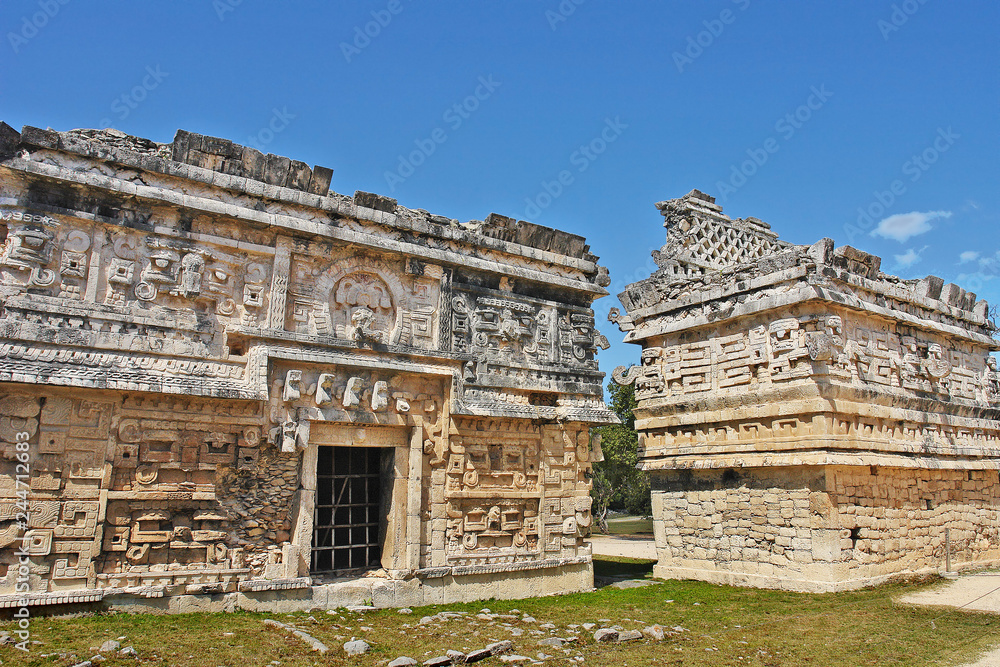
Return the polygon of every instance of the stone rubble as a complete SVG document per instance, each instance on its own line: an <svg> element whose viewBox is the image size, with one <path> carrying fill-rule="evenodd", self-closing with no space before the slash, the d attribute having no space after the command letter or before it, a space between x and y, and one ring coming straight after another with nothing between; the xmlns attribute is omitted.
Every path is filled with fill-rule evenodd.
<svg viewBox="0 0 1000 667"><path fill-rule="evenodd" d="M119 641L115 640L108 640L101 644L98 650L101 653L108 653L116 651L120 649L121 645Z"/></svg>
<svg viewBox="0 0 1000 667"><path fill-rule="evenodd" d="M599 643L614 642L618 641L619 637L619 631L612 628L599 628L593 635L594 640Z"/></svg>
<svg viewBox="0 0 1000 667"><path fill-rule="evenodd" d="M401 656L388 663L387 667L411 667L415 666L419 664L415 659L405 656Z"/></svg>
<svg viewBox="0 0 1000 667"><path fill-rule="evenodd" d="M361 655L366 653L371 650L371 645L363 640L353 640L344 643L343 648L344 652L349 656Z"/></svg>
<svg viewBox="0 0 1000 667"><path fill-rule="evenodd" d="M420 664L414 659L406 656L402 656L395 659L388 663L387 667L412 667Z"/></svg>
<svg viewBox="0 0 1000 667"><path fill-rule="evenodd" d="M311 650L324 654L328 652L329 648L324 644L307 633L298 629L293 626L271 619L264 619L263 624L267 627L285 632L294 636L301 640L310 646Z"/></svg>
<svg viewBox="0 0 1000 667"><path fill-rule="evenodd" d="M476 663L495 656L506 664L540 664L555 657L540 650L532 657L515 653L515 643L509 640L501 640L475 650L450 648L421 662L409 656L400 656L387 663L387 667L411 667L420 664L430 667L439 667ZM658 642L687 631L681 625L668 629L658 625L648 625L641 630L628 630L619 625L601 627L593 634L596 642L625 644L645 639ZM589 624L569 623L560 633L560 626L553 623L542 623L553 636L539 638L533 643L539 647L560 650L565 658L573 662L583 662L583 655L572 655L585 644L576 632ZM299 626L270 619L263 620L265 627L297 637L312 647L327 647L300 628L301 624L309 624L330 631L351 629L347 626L319 621L313 616L301 617L289 615L293 618L301 618ZM483 609L487 618L485 630L511 627L510 620L525 623L538 623L536 619L529 614L514 610L510 613L495 613ZM426 617L425 627L433 626L433 630L442 630L450 623L470 621L475 625L479 619L466 612L454 611L442 611ZM128 639L124 636L114 640L107 640L100 646L100 652L81 664L93 666L107 659L101 653L113 653L120 657L139 658L132 646L121 648L121 641ZM369 653L373 647L372 641L352 637L342 645L345 655L352 656ZM621 623L643 625L642 620L622 618ZM362 631L375 632L374 628L365 626ZM321 654L329 651L315 648ZM272 665L280 665L280 661L274 661ZM64 660L67 654L58 654ZM235 633L222 633L224 637Z"/></svg>

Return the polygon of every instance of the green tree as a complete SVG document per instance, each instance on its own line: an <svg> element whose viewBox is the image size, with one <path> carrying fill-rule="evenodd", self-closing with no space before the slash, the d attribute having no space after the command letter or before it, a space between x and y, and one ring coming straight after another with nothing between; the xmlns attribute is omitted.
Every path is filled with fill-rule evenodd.
<svg viewBox="0 0 1000 667"><path fill-rule="evenodd" d="M648 475L636 467L638 463L638 439L633 411L637 404L633 384L621 385L611 382L608 387L611 399L610 407L622 423L596 427L595 432L600 435L604 461L593 464L593 488L594 512L599 530L608 533L607 518L608 510L624 511L632 514L651 515L650 487Z"/></svg>

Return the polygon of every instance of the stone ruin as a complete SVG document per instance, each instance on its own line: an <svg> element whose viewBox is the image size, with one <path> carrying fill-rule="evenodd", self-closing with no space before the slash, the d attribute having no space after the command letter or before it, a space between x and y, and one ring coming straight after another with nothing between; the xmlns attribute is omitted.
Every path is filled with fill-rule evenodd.
<svg viewBox="0 0 1000 667"><path fill-rule="evenodd" d="M607 342L594 327L592 303L610 282L582 237L497 215L466 223L400 206L391 198L359 191L351 198L328 191L333 171L182 130L169 145L108 131L0 127L0 607L99 602L120 609L298 609L363 603L400 606L591 589L591 551L585 537L591 522L589 466L602 456L589 428L616 420L605 406L596 350Z"/></svg>
<svg viewBox="0 0 1000 667"><path fill-rule="evenodd" d="M641 365L614 371L617 383L635 383L641 466L651 474L658 576L809 591L834 591L878 583L899 575L965 567L1000 563L1000 386L991 352L999 349L986 301L942 279L904 280L880 272L880 258L824 239L808 247L782 242L766 223L754 218L731 220L710 196L694 190L685 197L656 204L665 218L666 244L653 254L659 269L649 278L629 285L619 297L628 314L613 309L610 317L626 334L625 341L642 345Z"/></svg>

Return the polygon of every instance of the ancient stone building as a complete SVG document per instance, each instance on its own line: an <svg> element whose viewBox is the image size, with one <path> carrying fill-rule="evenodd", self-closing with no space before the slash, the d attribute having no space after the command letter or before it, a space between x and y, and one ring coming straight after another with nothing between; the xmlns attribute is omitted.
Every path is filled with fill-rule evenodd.
<svg viewBox="0 0 1000 667"><path fill-rule="evenodd" d="M615 369L615 380L636 385L641 466L651 473L658 562L655 575L768 587L826 591L877 583L895 575L943 570L949 546L954 568L994 563L1000 559L1000 431L997 374L990 352L999 349L985 303L959 287L934 277L907 281L880 272L880 258L824 239L809 247L784 243L759 219L730 220L711 197L694 190L683 198L659 203L667 232L667 242L654 256L659 268L651 277L628 286L620 296L627 313L611 312L629 342L642 345L640 366Z"/></svg>
<svg viewBox="0 0 1000 667"><path fill-rule="evenodd" d="M392 199L360 191L350 198L329 191L332 171L183 130L167 145L108 131L15 130L0 126L0 606L101 601L128 609L304 608L348 604L404 605L589 589L592 585L591 549L583 536L591 521L588 468L599 454L588 428L614 419L604 405L595 347L606 342L594 327L591 302L604 294L608 276L581 237L496 215L466 223L399 206Z"/></svg>

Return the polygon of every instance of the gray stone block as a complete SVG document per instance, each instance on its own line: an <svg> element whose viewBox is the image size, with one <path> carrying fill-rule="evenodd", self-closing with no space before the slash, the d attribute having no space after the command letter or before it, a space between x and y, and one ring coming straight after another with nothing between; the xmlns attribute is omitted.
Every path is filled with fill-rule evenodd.
<svg viewBox="0 0 1000 667"><path fill-rule="evenodd" d="M264 174L264 181L269 184L277 186L284 186L287 178L291 161L289 158L275 155L269 153L266 157L266 162Z"/></svg>
<svg viewBox="0 0 1000 667"><path fill-rule="evenodd" d="M266 166L266 157L262 152L249 146L245 146L242 151L241 162L243 170L243 175L250 179L261 181L263 180Z"/></svg>
<svg viewBox="0 0 1000 667"><path fill-rule="evenodd" d="M186 162L188 151L190 147L190 141L191 133L181 129L178 129L171 145L172 159L179 162Z"/></svg>
<svg viewBox="0 0 1000 667"><path fill-rule="evenodd" d="M45 130L31 126L24 126L21 131L21 143L42 148L57 149L60 147L60 134L52 130Z"/></svg>
<svg viewBox="0 0 1000 667"><path fill-rule="evenodd" d="M20 143L21 135L13 128L4 122L0 121L0 160L6 159L14 155L18 144Z"/></svg>
<svg viewBox="0 0 1000 667"><path fill-rule="evenodd" d="M308 189L310 193L322 196L326 196L329 192L331 182L333 173L332 169L316 165L312 168L312 175Z"/></svg>
<svg viewBox="0 0 1000 667"><path fill-rule="evenodd" d="M354 201L357 206L391 213L395 211L397 204L397 200L377 194L361 191L356 191L354 195Z"/></svg>
<svg viewBox="0 0 1000 667"><path fill-rule="evenodd" d="M240 157L241 147L226 139L208 136L203 136L201 151L226 158L235 157Z"/></svg>
<svg viewBox="0 0 1000 667"><path fill-rule="evenodd" d="M942 289L940 297L940 300L952 306L959 307L963 306L965 295L965 291L955 283L947 283Z"/></svg>
<svg viewBox="0 0 1000 667"><path fill-rule="evenodd" d="M929 276L919 281L914 289L914 293L916 296L935 300L940 298L942 289L944 285L944 280L935 276Z"/></svg>
<svg viewBox="0 0 1000 667"><path fill-rule="evenodd" d="M284 186L298 190L306 190L311 180L312 173L309 167L306 163L296 160L290 160L288 172Z"/></svg>

